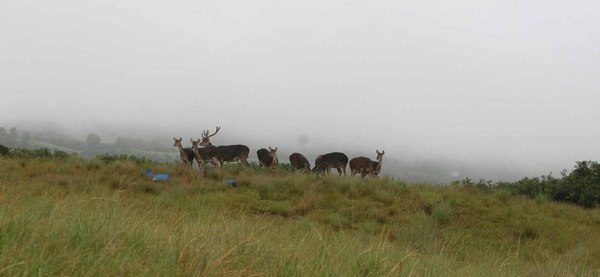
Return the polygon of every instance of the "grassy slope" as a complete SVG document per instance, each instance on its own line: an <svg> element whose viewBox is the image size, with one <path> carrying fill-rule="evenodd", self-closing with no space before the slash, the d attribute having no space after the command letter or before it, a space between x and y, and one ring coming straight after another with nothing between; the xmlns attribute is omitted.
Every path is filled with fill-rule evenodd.
<svg viewBox="0 0 600 277"><path fill-rule="evenodd" d="M258 274L294 276L319 275L341 276L422 275L459 276L571 275L599 276L600 269L600 211L512 196L501 191L486 193L463 187L434 187L423 185L408 186L396 181L385 179L364 182L357 179L330 177L325 178L281 172L276 176L230 165L226 174L239 180L238 188L228 186L214 171L203 177L196 172L177 166L153 166L154 171L171 173L175 177L165 183L154 183L140 175L143 168L127 161L106 165L93 161L24 161L0 159L0 275L40 274L45 275L195 275L202 274L236 276Z"/></svg>

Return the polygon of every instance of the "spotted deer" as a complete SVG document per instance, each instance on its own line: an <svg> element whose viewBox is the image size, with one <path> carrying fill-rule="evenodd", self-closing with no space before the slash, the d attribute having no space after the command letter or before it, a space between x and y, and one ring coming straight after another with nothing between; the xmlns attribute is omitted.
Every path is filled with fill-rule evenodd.
<svg viewBox="0 0 600 277"><path fill-rule="evenodd" d="M203 131L202 136L202 140L199 144L200 146L209 147L216 147L216 158L219 162L220 166L223 166L224 162L229 162L240 161L243 165L250 166L247 160L250 152L249 148L245 145L238 144L236 145L232 145L214 146L210 141L210 137L215 136L219 131L221 127L217 126L216 130L213 134L209 134L208 130Z"/></svg>
<svg viewBox="0 0 600 277"><path fill-rule="evenodd" d="M174 142L174 146L178 148L180 153L180 157L183 164L191 167L193 165L194 153L192 149L193 148L183 148L182 143L181 145L182 139L182 138L177 139L173 136Z"/></svg>
<svg viewBox="0 0 600 277"><path fill-rule="evenodd" d="M329 174L331 169L332 168L336 168L340 177L342 174L346 175L346 168L348 161L348 157L344 153L338 152L334 152L325 154L318 156L315 161L315 167L311 170L317 174L325 173Z"/></svg>
<svg viewBox="0 0 600 277"><path fill-rule="evenodd" d="M373 165L374 169L373 174L376 178L377 177L381 170L382 164L383 156L385 153L385 151L383 149L380 153L377 149L376 151L376 155L377 153L376 160L378 161L373 161Z"/></svg>
<svg viewBox="0 0 600 277"><path fill-rule="evenodd" d="M294 153L289 156L290 163L292 170L296 171L297 170L305 172L309 172L310 170L310 164L307 158L301 154L299 153Z"/></svg>
<svg viewBox="0 0 600 277"><path fill-rule="evenodd" d="M204 167L207 162L210 162L213 166L217 166L218 162L216 158L216 149L213 145L213 147L198 147L199 143L200 143L201 139L196 140L190 139L190 140L192 144L192 149L194 153L194 156L199 166L200 170L203 170Z"/></svg>
<svg viewBox="0 0 600 277"><path fill-rule="evenodd" d="M378 175L380 171L382 162L383 156L385 152L384 151L380 153L377 149L376 151L377 155L377 161L373 161L366 157L358 157L354 158L349 161L349 165L351 170L351 176L355 176L358 173L360 173L362 178L363 178L367 175L374 177Z"/></svg>
<svg viewBox="0 0 600 277"><path fill-rule="evenodd" d="M274 149L269 146L269 150L262 148L257 151L257 155L259 160L259 168L266 167L272 170L278 168L279 162L278 164L278 159L276 154L278 149L277 147Z"/></svg>

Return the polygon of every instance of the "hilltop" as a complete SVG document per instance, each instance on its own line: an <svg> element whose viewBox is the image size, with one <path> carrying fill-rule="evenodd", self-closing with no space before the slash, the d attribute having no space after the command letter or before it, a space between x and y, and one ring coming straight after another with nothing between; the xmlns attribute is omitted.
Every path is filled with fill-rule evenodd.
<svg viewBox="0 0 600 277"><path fill-rule="evenodd" d="M64 157L60 159L0 159L0 271L7 275L33 274L52 275L211 275L244 276L256 274L295 276L320 275L350 276L415 275L472 276L559 275L598 276L600 270L600 210L553 202L545 198L529 198L515 195L504 189L481 189L473 185L456 184L451 186L411 185L389 178L365 180L333 176L322 177L290 172L283 168L276 173L229 164L224 171L209 169L203 173L185 167L124 158L83 160L75 157ZM141 173L146 168L172 175L167 182L155 182ZM236 186L231 186L229 180L235 180Z"/></svg>

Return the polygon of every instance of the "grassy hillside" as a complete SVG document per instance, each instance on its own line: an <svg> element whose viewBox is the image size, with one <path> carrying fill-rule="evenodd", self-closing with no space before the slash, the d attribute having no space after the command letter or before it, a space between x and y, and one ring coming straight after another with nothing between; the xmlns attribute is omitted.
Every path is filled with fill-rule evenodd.
<svg viewBox="0 0 600 277"><path fill-rule="evenodd" d="M203 174L177 165L139 164L129 161L105 162L72 158L61 160L0 159L0 275L142 275L161 276L182 275L246 276L253 275L314 276L588 276L600 276L600 210L514 196L502 190L484 192L472 187L450 186L407 185L392 179L363 180L331 176L324 178L282 171L277 174L231 165L222 173L211 170ZM140 173L146 168L172 174L172 179L157 184ZM227 179L237 179L238 187L227 185Z"/></svg>

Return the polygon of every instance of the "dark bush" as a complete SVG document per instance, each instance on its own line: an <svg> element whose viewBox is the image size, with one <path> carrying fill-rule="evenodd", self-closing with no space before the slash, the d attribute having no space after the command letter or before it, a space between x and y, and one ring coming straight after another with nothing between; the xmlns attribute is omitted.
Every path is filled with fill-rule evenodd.
<svg viewBox="0 0 600 277"><path fill-rule="evenodd" d="M0 156L6 156L9 152L10 150L11 149L5 146L0 144Z"/></svg>
<svg viewBox="0 0 600 277"><path fill-rule="evenodd" d="M527 177L513 183L497 183L495 189L505 189L515 194L524 195L532 198L545 197L554 201L573 203L586 208L592 208L600 206L600 164L595 161L581 161L576 163L575 169L568 174L566 170L561 173L562 178L555 178L551 174L533 178Z"/></svg>

